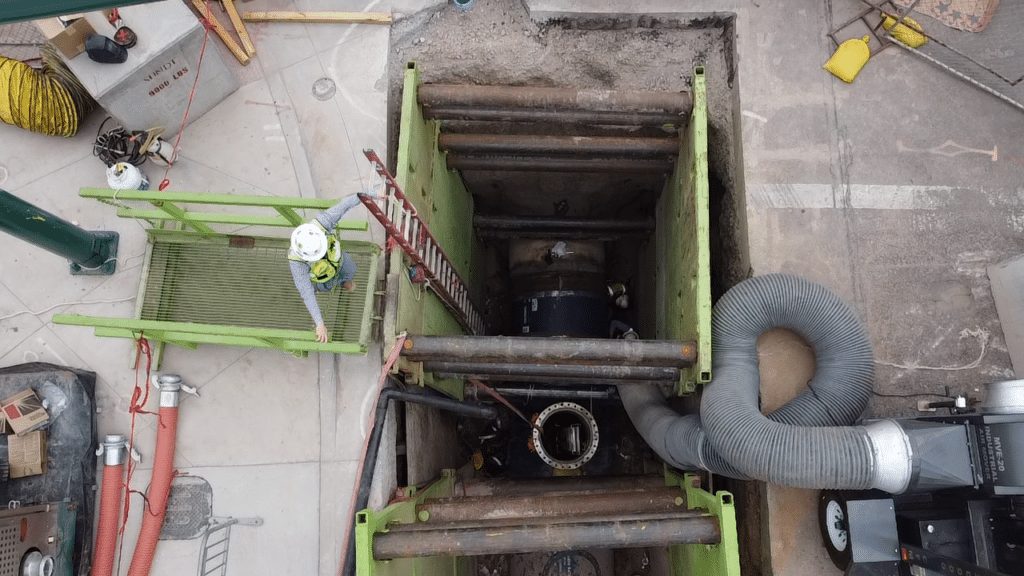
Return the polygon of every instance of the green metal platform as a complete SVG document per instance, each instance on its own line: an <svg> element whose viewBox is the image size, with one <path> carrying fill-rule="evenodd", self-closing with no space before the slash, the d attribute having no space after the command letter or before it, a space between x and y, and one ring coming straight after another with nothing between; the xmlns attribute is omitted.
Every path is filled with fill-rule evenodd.
<svg viewBox="0 0 1024 576"><path fill-rule="evenodd" d="M104 318L67 314L55 315L53 322L94 327L96 336L139 338L195 349L199 343L274 348L300 355L313 351L364 354L370 341L380 248L374 243L342 239L342 247L358 265L354 292L341 289L316 295L331 339L323 344L316 342L311 318L295 288L287 261L288 237L246 235L238 226L292 227L311 218L313 214L334 204L338 200L313 200L227 195L84 189L80 194L118 205L118 216L141 218L155 224L148 231L148 251L134 319ZM190 212L187 206L207 204L247 212ZM343 220L338 229L366 230L366 222ZM122 202L146 200L159 210L142 210ZM270 217L252 212L261 208L272 208L277 214ZM215 230L217 225L234 227L234 232ZM296 210L310 210L307 217L300 216Z"/></svg>

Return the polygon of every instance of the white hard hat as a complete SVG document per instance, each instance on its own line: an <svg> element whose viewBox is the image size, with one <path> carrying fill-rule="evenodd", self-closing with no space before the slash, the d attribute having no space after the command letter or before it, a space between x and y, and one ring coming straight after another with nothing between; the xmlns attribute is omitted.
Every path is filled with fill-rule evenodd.
<svg viewBox="0 0 1024 576"><path fill-rule="evenodd" d="M291 250L304 260L308 262L313 262L323 258L327 251L328 245L326 234L317 224L310 222L299 226L294 230L291 236Z"/></svg>

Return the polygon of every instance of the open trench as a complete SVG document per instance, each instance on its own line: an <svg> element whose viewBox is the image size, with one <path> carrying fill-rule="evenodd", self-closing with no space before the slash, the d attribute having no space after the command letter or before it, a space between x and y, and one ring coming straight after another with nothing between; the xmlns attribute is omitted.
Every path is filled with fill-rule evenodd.
<svg viewBox="0 0 1024 576"><path fill-rule="evenodd" d="M595 338L621 337L626 330L649 335L659 310L649 304L657 269L652 263L652 230L658 198L673 167L685 126L671 119L688 116L694 70L704 71L708 97L711 275L713 300L748 274L738 119L738 92L732 15L592 16L535 22L521 3L508 0L488 0L464 14L446 7L405 17L394 24L390 57L389 164L395 165L403 73L412 65L420 72L419 102L427 117L440 120L439 148L446 152L447 168L459 171L474 200L474 233L485 248L478 276L488 335L566 335ZM546 477L577 452L556 457L567 441L550 442L556 465L535 453L549 438L527 442L531 427L508 412L492 423L458 420L412 408L399 417L397 486L426 482L440 470L479 458L479 469L487 476L513 481ZM583 366L557 374L523 364L498 366L492 374L437 358L427 369L444 376L485 378L526 414L536 415L560 399L583 405L601 424L601 442L586 463L573 469L593 477L657 474L662 467L633 428L615 396L613 380L594 379ZM612 573L660 574L668 567L663 547L585 551L557 562L606 568ZM554 555L508 554L496 549L475 559L493 574L538 574L551 572ZM613 323L588 321L607 305L606 288L621 285L633 302L614 309ZM620 376L641 380L670 382L679 375L670 367L637 369L621 366ZM545 313L545 296L573 301L568 318ZM607 96L596 116L585 101L597 92ZM544 385L557 376L558 390Z"/></svg>

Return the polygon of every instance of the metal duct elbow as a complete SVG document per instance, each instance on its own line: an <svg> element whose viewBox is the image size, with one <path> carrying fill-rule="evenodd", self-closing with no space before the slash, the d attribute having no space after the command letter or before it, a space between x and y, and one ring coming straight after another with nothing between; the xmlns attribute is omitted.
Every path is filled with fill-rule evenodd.
<svg viewBox="0 0 1024 576"><path fill-rule="evenodd" d="M912 479L911 444L900 426L891 420L869 426L852 426L869 400L874 376L873 356L868 338L854 312L825 287L803 278L779 273L746 280L727 292L716 305L713 321L714 380L705 387L700 415L679 416L666 407L663 399L653 398L650 391L636 391L627 386L618 387L620 396L637 429L657 453L673 466L702 469L736 478L761 480L780 485L804 488L861 489L879 488L893 493L907 490ZM760 380L756 342L761 333L783 327L801 335L816 352L816 371L808 389L771 414L761 415L759 403Z"/></svg>

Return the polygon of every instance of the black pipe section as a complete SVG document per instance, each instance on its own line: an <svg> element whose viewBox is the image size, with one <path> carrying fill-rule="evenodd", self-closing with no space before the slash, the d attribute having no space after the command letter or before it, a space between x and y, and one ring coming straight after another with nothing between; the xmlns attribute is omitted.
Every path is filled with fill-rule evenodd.
<svg viewBox="0 0 1024 576"><path fill-rule="evenodd" d="M697 349L696 343L654 340L637 340L588 338L471 336L432 336L414 335L407 339L401 353L406 358L416 361L440 361L494 363L506 362L521 364L539 363L546 364L587 365L660 366L681 368L691 366L695 361Z"/></svg>
<svg viewBox="0 0 1024 576"><path fill-rule="evenodd" d="M485 374L508 377L527 376L549 377L554 379L565 378L595 378L609 380L678 381L680 374L680 369L671 367L611 365L564 365L542 364L492 363L433 361L424 361L424 369L431 372L441 372L451 374L471 374L478 375Z"/></svg>
<svg viewBox="0 0 1024 576"><path fill-rule="evenodd" d="M85 269L97 269L100 274L113 274L116 264L116 254L118 233L109 231L91 232L74 225L63 219L15 196L0 188L0 230L72 261L72 273L80 273Z"/></svg>
<svg viewBox="0 0 1024 576"><path fill-rule="evenodd" d="M647 91L625 91L517 86L452 85L420 83L417 90L417 99L424 108L445 107L571 109L626 112L666 112L677 115L688 115L692 109L692 96L687 92Z"/></svg>
<svg viewBox="0 0 1024 576"><path fill-rule="evenodd" d="M465 155L449 153L446 157L446 163L449 170L502 171L557 172L586 173L626 173L639 174L671 172L675 165L669 160L657 160L589 157L568 158L546 157L504 157Z"/></svg>
<svg viewBox="0 0 1024 576"><path fill-rule="evenodd" d="M382 390L376 403L374 425L367 442L367 448L359 480L350 536L345 557L344 576L356 576L355 537L355 514L367 507L383 431L383 426L391 400L421 404L473 418L492 419L497 417L497 410L493 405L467 403L441 396L430 392L418 393L407 392L397 388L389 387ZM389 376L388 381L394 385L401 385L394 377Z"/></svg>
<svg viewBox="0 0 1024 576"><path fill-rule="evenodd" d="M711 516L687 516L679 518L608 519L597 521L556 522L532 525L519 523L498 527L452 528L423 529L413 523L414 529L410 529L405 525L394 525L388 532L375 535L372 554L376 560L433 556L466 556L572 550L595 548L633 548L693 543L704 544L717 544L722 539L717 517Z"/></svg>
<svg viewBox="0 0 1024 576"><path fill-rule="evenodd" d="M675 156L679 151L680 144L678 138L633 137L603 136L555 136L488 134L465 134L443 133L438 136L438 148L455 153L538 156L563 154L584 155L609 155L618 157L651 156Z"/></svg>
<svg viewBox="0 0 1024 576"><path fill-rule="evenodd" d="M519 396L540 398L573 399L581 400L596 399L615 399L619 397L614 385L591 386L587 388L573 388L553 389L547 386L539 387L531 385L517 386L511 383L506 385L492 386L493 390L504 397ZM480 393L479 389L471 384L466 384L465 389L466 396L476 398Z"/></svg>

